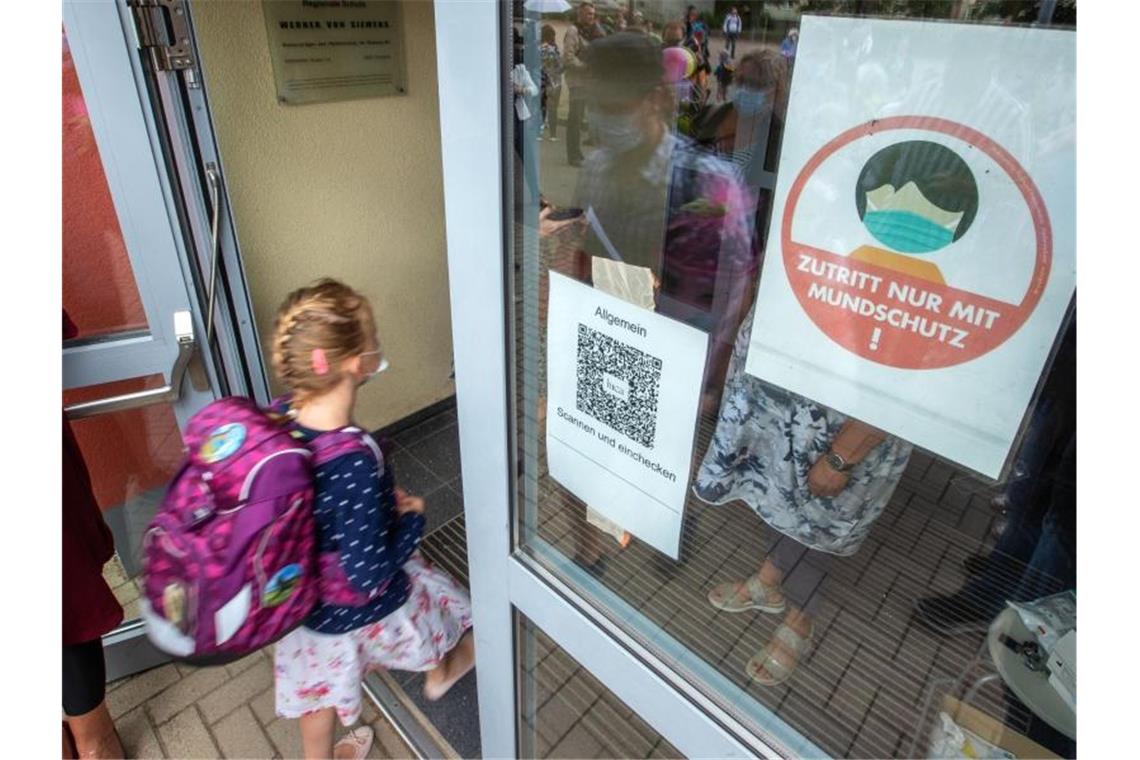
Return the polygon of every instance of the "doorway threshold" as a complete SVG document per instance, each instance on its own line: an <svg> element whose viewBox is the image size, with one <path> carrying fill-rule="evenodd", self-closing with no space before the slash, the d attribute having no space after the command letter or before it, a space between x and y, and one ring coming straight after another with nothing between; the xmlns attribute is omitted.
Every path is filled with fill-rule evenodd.
<svg viewBox="0 0 1140 760"><path fill-rule="evenodd" d="M446 760L457 759L461 756L418 707L392 675L386 671L379 671L369 675L364 682L365 692L382 715L395 729L400 737L415 754L417 758L424 759L428 758Z"/></svg>
<svg viewBox="0 0 1140 760"><path fill-rule="evenodd" d="M397 483L425 500L427 525L420 549L425 559L448 573L465 589L469 588L466 537L459 461L458 428L453 398L377 432L392 444L392 465ZM420 757L443 758L480 758L481 750L476 671L464 677L440 700L431 703L422 696L423 674L392 671L369 675L365 685L370 697Z"/></svg>

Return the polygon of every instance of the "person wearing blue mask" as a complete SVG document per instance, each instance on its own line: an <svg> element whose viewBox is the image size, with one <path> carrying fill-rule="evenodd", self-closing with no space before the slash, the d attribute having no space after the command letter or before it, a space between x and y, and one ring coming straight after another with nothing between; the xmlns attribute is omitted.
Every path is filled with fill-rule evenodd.
<svg viewBox="0 0 1140 760"><path fill-rule="evenodd" d="M778 143L787 99L787 72L784 60L770 49L743 55L734 74L729 96L732 105L731 112L723 115L724 124L717 128L716 142L718 149L740 167L746 182L754 188L758 185L768 155Z"/></svg>
<svg viewBox="0 0 1140 760"><path fill-rule="evenodd" d="M595 41L588 50L587 110L599 147L585 158L572 205L587 211L581 225L558 236L560 270L593 285L593 270L606 265L628 271L642 282L652 281L652 310L709 332L710 338L704 378L705 405L715 410L735 333L750 304L759 258L754 232L755 202L734 166L674 131L675 91L666 80L662 49L644 34L626 32ZM579 534L576 561L597 573L604 564L606 542L601 531L583 529Z"/></svg>

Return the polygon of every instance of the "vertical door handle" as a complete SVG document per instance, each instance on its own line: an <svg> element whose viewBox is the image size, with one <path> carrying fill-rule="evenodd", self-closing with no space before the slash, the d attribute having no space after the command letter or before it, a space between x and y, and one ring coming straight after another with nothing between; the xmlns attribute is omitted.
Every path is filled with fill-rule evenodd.
<svg viewBox="0 0 1140 760"><path fill-rule="evenodd" d="M174 314L175 331L178 347L178 351L171 373L170 383L156 388L73 404L64 408L68 418L74 420L152 405L178 401L181 395L181 388L186 371L196 347L190 311L181 311Z"/></svg>

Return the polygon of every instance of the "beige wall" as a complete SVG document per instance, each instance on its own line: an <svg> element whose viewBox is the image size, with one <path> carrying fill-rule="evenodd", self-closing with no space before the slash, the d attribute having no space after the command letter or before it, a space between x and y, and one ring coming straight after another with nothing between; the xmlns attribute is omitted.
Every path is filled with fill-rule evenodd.
<svg viewBox="0 0 1140 760"><path fill-rule="evenodd" d="M403 3L409 94L402 96L297 106L278 105L260 0L196 0L193 10L208 92L262 344L270 338L275 309L289 291L323 275L339 278L365 293L374 305L383 345L392 367L362 390L357 422L372 428L385 425L454 393L450 377L452 353L447 283L433 9L432 2L413 0Z"/></svg>

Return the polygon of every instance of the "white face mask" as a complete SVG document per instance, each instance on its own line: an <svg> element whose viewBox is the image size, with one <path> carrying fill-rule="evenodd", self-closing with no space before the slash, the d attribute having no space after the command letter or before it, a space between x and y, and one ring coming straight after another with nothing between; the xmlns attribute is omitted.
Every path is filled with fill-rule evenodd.
<svg viewBox="0 0 1140 760"><path fill-rule="evenodd" d="M635 148L643 142L645 136L637 122L637 116L636 112L615 114L602 112L596 109L590 108L588 112L589 123L601 145L617 153L627 152Z"/></svg>

